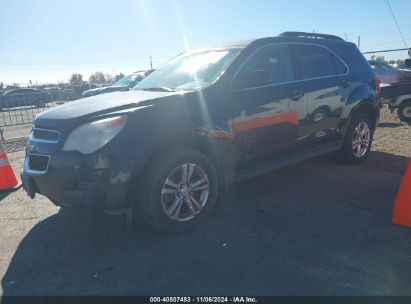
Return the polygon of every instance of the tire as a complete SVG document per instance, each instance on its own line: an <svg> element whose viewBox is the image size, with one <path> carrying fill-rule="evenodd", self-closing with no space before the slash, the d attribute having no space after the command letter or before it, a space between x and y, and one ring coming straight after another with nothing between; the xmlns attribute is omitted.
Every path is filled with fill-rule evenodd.
<svg viewBox="0 0 411 304"><path fill-rule="evenodd" d="M404 121L408 123L411 123L411 100L408 100L401 103L398 109L398 115L401 121Z"/></svg>
<svg viewBox="0 0 411 304"><path fill-rule="evenodd" d="M344 141L342 151L343 160L348 164L357 164L361 163L366 160L371 149L372 145L372 141L374 132L374 128L371 119L368 114L362 113L357 113L353 118L346 132Z"/></svg>
<svg viewBox="0 0 411 304"><path fill-rule="evenodd" d="M141 219L152 228L160 232L167 234L176 234L188 231L199 225L203 220L209 216L217 200L219 189L218 175L214 164L203 154L195 150L190 149L188 150L173 150L160 154L153 158L147 166L142 178L140 178L141 188L139 199L135 203L133 209L133 220ZM188 182L183 180L183 167L188 177L192 171L191 177ZM197 182L198 186L194 187Z"/></svg>

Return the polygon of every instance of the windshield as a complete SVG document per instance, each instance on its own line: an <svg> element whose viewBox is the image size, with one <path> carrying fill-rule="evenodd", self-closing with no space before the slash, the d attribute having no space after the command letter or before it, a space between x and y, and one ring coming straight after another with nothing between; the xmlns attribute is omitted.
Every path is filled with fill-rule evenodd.
<svg viewBox="0 0 411 304"><path fill-rule="evenodd" d="M115 83L116 86L128 86L134 83L139 79L137 78L141 78L141 76L139 75L131 75L122 78Z"/></svg>
<svg viewBox="0 0 411 304"><path fill-rule="evenodd" d="M239 48L234 48L230 49L217 49L187 53L181 55L170 61L155 71L144 79L132 89L139 90L160 90L179 91L198 90L207 87L215 81L234 59L241 49Z"/></svg>

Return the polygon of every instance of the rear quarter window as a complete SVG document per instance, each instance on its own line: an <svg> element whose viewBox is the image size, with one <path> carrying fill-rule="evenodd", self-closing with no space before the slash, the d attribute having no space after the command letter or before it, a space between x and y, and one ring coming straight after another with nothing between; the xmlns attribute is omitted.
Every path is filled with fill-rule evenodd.
<svg viewBox="0 0 411 304"><path fill-rule="evenodd" d="M297 75L297 79L300 80L332 76L341 75L347 73L347 68L345 64L330 51L323 47L314 45L292 45L292 47L296 63Z"/></svg>
<svg viewBox="0 0 411 304"><path fill-rule="evenodd" d="M340 44L341 43L330 46L331 50L338 55L349 67L350 76L354 77L354 80L367 80L374 79L374 73L370 65L366 59L361 53L356 46L352 43L346 43Z"/></svg>

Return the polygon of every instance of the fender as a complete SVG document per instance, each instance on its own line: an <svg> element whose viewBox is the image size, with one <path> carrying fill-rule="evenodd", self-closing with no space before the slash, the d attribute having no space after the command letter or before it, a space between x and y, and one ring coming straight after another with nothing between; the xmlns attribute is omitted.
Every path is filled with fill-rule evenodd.
<svg viewBox="0 0 411 304"><path fill-rule="evenodd" d="M226 124L225 126L221 121L221 126L217 126L217 122L209 122L205 123L201 114L197 112L195 113L188 111L176 113L165 115L156 119L158 123L156 127L153 124L150 134L138 139L139 148L135 155L135 162L133 168L133 172L140 172L152 156L158 152L171 146L191 146L198 149L209 157L214 162L221 178L221 182L225 185L232 179L236 159L234 149L232 129ZM138 151L144 151L141 155Z"/></svg>
<svg viewBox="0 0 411 304"><path fill-rule="evenodd" d="M409 95L404 95L400 96L395 99L395 102L389 104L396 107L398 107L402 104L401 103L407 100L411 100L411 94L407 94Z"/></svg>
<svg viewBox="0 0 411 304"><path fill-rule="evenodd" d="M372 90L368 84L361 84L356 88L353 91L348 97L346 102L346 106L350 106L354 105L363 100L375 100L376 98L374 91Z"/></svg>
<svg viewBox="0 0 411 304"><path fill-rule="evenodd" d="M375 125L379 116L379 101L378 103L379 96L371 89L369 84L362 83L356 88L353 91L348 97L345 106L344 112L340 123L340 127L341 133L345 136L346 131L353 117L355 112L359 110L360 108L364 108L373 113Z"/></svg>

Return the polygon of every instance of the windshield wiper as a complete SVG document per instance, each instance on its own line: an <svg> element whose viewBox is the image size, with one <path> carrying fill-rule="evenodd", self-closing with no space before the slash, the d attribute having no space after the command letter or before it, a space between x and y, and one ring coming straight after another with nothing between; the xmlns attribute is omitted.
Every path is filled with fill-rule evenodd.
<svg viewBox="0 0 411 304"><path fill-rule="evenodd" d="M144 88L141 90L148 91L153 91L170 92L175 92L175 89L174 89L167 87L152 87L148 88Z"/></svg>

